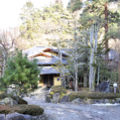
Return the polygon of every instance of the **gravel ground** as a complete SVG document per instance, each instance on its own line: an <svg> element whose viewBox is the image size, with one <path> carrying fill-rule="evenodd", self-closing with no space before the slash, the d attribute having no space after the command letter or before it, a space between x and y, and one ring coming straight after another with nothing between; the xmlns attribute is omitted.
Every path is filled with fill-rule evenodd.
<svg viewBox="0 0 120 120"><path fill-rule="evenodd" d="M42 97L38 96L32 96L34 97L29 97L23 98L28 101L29 104L32 104L39 105L44 108L46 116L47 116L48 120L120 120L120 105L110 105L112 106L108 105L108 106L103 105L99 106L95 105L86 105L66 103L67 104L57 104L49 103L45 103L43 99L43 95Z"/></svg>

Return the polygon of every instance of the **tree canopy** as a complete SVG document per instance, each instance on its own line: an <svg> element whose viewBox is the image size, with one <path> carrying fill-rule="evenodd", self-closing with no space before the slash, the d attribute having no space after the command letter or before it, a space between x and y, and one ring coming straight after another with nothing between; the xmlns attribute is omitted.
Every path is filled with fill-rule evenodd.
<svg viewBox="0 0 120 120"><path fill-rule="evenodd" d="M56 39L58 39L63 42L65 43L63 45L66 43L64 41L71 38L72 24L73 23L71 23L73 19L71 14L70 14L68 10L67 10L63 7L62 3L56 3L52 5L48 6L50 7L46 7L43 9L35 8L31 2L27 2L23 8L21 15L21 19L23 23L22 24L20 27L21 34L25 40L30 41L34 39L34 41L32 41L32 44L43 44L43 43L50 46L56 46L57 42ZM36 41L35 43L33 42Z"/></svg>

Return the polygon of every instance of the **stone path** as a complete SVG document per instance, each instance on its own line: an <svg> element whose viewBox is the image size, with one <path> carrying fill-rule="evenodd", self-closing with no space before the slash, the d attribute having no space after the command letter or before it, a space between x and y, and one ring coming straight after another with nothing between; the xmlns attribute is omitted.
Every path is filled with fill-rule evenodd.
<svg viewBox="0 0 120 120"><path fill-rule="evenodd" d="M28 98L31 98L33 100L38 100L42 103L46 102L45 101L45 97L47 93L48 94L49 91L45 88L47 87L41 87L43 88L38 88L38 89L32 92Z"/></svg>

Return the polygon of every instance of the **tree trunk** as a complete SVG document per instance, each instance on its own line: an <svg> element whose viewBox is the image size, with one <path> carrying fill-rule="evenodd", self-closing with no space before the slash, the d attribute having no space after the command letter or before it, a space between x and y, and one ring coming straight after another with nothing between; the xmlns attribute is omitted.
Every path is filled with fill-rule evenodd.
<svg viewBox="0 0 120 120"><path fill-rule="evenodd" d="M100 79L100 66L98 64L98 68L97 77L97 87L99 85Z"/></svg>
<svg viewBox="0 0 120 120"><path fill-rule="evenodd" d="M62 82L62 86L65 87L66 86L66 82L64 78L64 73L62 65L63 67L62 58L63 60L62 55L60 48L60 40L59 38L57 43L59 44L57 44L58 50L59 59L60 65L59 69L60 75L60 79Z"/></svg>
<svg viewBox="0 0 120 120"><path fill-rule="evenodd" d="M91 92L94 88L93 87L94 80L93 75L94 75L93 70L94 72L93 64L94 54L93 41L94 41L93 38L94 34L93 29L93 27L91 27L90 34L90 43L91 47L90 54L90 61L89 68L90 66L89 77L89 89Z"/></svg>
<svg viewBox="0 0 120 120"><path fill-rule="evenodd" d="M74 38L75 42L73 43L74 45L73 52L74 56L73 54L74 60L74 68L75 74L74 72L75 78L75 82L74 84L75 92L79 91L78 90L78 66L77 55L78 57L77 48L77 31L76 33L77 29L76 24L77 26L76 20L74 23Z"/></svg>
<svg viewBox="0 0 120 120"><path fill-rule="evenodd" d="M120 60L118 63L118 86L120 89Z"/></svg>
<svg viewBox="0 0 120 120"><path fill-rule="evenodd" d="M96 71L96 67L93 65L96 65L96 60L97 46L97 40L98 28L96 27L98 27L96 23L93 28L93 26L92 25L90 32L90 43L91 47L90 54L90 63L89 67L90 65L89 78L89 89L90 91L94 91L95 89L95 81Z"/></svg>
<svg viewBox="0 0 120 120"><path fill-rule="evenodd" d="M75 64L75 92L79 91L78 90L78 71L77 64Z"/></svg>
<svg viewBox="0 0 120 120"><path fill-rule="evenodd" d="M87 73L84 73L84 87L87 87Z"/></svg>
<svg viewBox="0 0 120 120"><path fill-rule="evenodd" d="M105 21L105 26L104 24L105 32L105 46L106 52L108 49L109 48L107 36L106 34L108 33L108 3L106 2L104 6L105 10L104 9ZM109 52L107 52L105 57L105 58L107 62L109 58L108 53Z"/></svg>
<svg viewBox="0 0 120 120"><path fill-rule="evenodd" d="M1 77L5 76L4 75L6 65L7 59L8 54L7 53L3 47L2 55L3 57L2 67L1 72Z"/></svg>

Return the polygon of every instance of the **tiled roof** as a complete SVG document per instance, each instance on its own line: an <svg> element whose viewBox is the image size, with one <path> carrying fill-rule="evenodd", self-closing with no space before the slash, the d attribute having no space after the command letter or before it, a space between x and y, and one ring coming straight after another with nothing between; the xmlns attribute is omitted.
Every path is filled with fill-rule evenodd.
<svg viewBox="0 0 120 120"><path fill-rule="evenodd" d="M53 65L54 65L60 62L60 59L57 54L57 57L56 55L52 55L51 52L56 53L58 53L59 52L58 49L54 48L43 47L39 46L34 46L36 47L33 47L22 52L25 54L27 54L28 58L31 59L37 59L37 64L42 66ZM67 59L63 57L62 58L62 64L67 64ZM67 54L68 53L64 52L64 50L60 50L60 51L61 52L63 56L67 56ZM47 57L48 56L50 57Z"/></svg>
<svg viewBox="0 0 120 120"><path fill-rule="evenodd" d="M49 65L49 67L47 66L45 67L40 68L40 75L48 75L52 74L57 75L61 73L56 69L54 67L50 67ZM64 74L68 74L70 72L66 69L63 69L64 73Z"/></svg>
<svg viewBox="0 0 120 120"><path fill-rule="evenodd" d="M28 57L33 56L37 54L45 52L43 53L48 53L43 51L46 51L44 50L50 49L52 52L56 53L60 52L59 51L57 48L52 48L40 46L37 46L33 47L29 49L23 51L23 53L28 55ZM60 50L61 54L65 56L68 56L67 52L66 52L62 49Z"/></svg>
<svg viewBox="0 0 120 120"><path fill-rule="evenodd" d="M60 74L55 68L51 67L43 67L41 70L40 75L45 75L48 74L46 75L53 74Z"/></svg>
<svg viewBox="0 0 120 120"><path fill-rule="evenodd" d="M23 55L24 54L28 55L29 56L27 57L32 56L41 52L46 48L41 46L40 46L37 46L33 47L29 49L23 51Z"/></svg>
<svg viewBox="0 0 120 120"><path fill-rule="evenodd" d="M54 56L50 58L43 57L39 58L35 58L37 59L37 64L40 65L54 65L60 62L60 58L55 56ZM62 64L67 64L67 60L66 59L62 59Z"/></svg>

